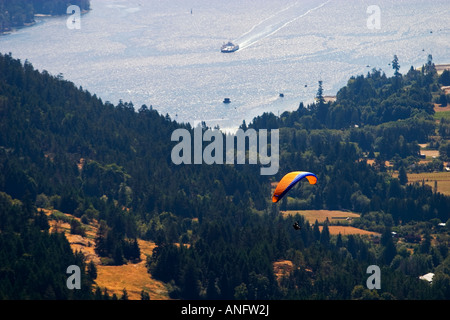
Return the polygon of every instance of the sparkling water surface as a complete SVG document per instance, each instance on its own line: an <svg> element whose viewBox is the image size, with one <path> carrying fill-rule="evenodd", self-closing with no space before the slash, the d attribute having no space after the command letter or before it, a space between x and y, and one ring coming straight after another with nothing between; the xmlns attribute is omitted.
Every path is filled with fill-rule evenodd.
<svg viewBox="0 0 450 320"><path fill-rule="evenodd" d="M0 36L0 53L12 52L13 57L31 62L35 68L59 75L107 101L116 104L121 100L133 103L137 110L144 103L180 122L189 122L194 125L203 120L209 126L219 126L223 129L232 129L264 112L280 114L284 111L297 109L300 102L311 103L317 91L318 81L322 79L325 95L335 95L351 76L365 74L373 68L381 69L389 76L394 73L390 64L395 53L399 58L402 74L412 66L418 67L425 63L430 53L435 63L450 63L450 5L448 0L428 1L406 1L306 0L300 1L274 0L169 0L91 0L91 11L80 16L80 29L69 29L66 24L68 17L36 17L37 24ZM220 45L230 40L241 46L235 53L220 53ZM379 8L379 28L369 28L373 13L367 9L373 4ZM224 97L230 98L231 103L223 104Z"/></svg>

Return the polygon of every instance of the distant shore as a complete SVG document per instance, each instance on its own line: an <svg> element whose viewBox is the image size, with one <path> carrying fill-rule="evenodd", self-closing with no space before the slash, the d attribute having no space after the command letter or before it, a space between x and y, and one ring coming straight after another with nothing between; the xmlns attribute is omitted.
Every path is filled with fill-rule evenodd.
<svg viewBox="0 0 450 320"><path fill-rule="evenodd" d="M439 64L435 65L436 70L439 75L445 70L449 70L450 72L450 64L446 64ZM336 96L334 95L327 95L329 96L324 96L325 103L326 102L335 102L336 100ZM450 86L449 86L441 88L445 91L446 94L450 94ZM421 69L420 67L419 70ZM443 110L442 108L441 110Z"/></svg>
<svg viewBox="0 0 450 320"><path fill-rule="evenodd" d="M36 24L36 21L32 21L34 22L26 23L25 23L21 26L12 27L11 29L0 31L0 36L10 34L20 29L33 26ZM37 13L39 14L34 14L34 17L42 18L59 17L65 16L69 16L72 14L51 15L53 14L41 14ZM91 9L89 10L83 10L79 13L82 15L88 13Z"/></svg>

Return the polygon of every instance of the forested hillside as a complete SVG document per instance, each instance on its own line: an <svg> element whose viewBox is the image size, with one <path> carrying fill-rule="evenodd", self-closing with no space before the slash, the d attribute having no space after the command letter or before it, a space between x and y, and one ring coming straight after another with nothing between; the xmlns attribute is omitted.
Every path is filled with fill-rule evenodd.
<svg viewBox="0 0 450 320"><path fill-rule="evenodd" d="M449 219L450 198L423 184L411 184L387 174L384 160L393 160L397 170L412 170L410 165L419 163L418 144L427 142L436 129L432 101L439 93L439 77L430 67L389 78L377 70L351 79L338 93L336 102L326 103L318 90L317 103L281 115L265 114L255 119L248 126L257 129L280 128L280 171L273 177L260 175L259 165L174 165L171 160L171 133L178 128L192 129L189 125L179 124L146 105L136 107L130 102L121 102L115 106L59 77L35 70L29 62L22 62L9 55L0 55L0 186L2 206L0 213L0 297L5 298L75 298L88 297L94 279L86 266L71 251L63 235L49 234L46 218L37 208L53 208L80 218L87 223L94 219L101 224L96 239L96 250L105 263L118 265L135 258L132 248L137 238L156 241L157 248L147 262L153 276L167 283L173 298L198 299L448 299L450 295L449 227L437 230L436 225ZM321 226L300 216L282 217L280 209L346 209L362 214L357 226L382 233L379 242L356 235L330 235L327 221ZM319 183L295 188L278 205L271 202L271 184L291 170L307 170L317 174ZM80 265L84 271L83 293L65 289L65 268L72 264ZM367 266L377 264L383 272L381 290L365 289ZM280 279L274 275L274 261L292 260L293 270ZM417 244L402 243L391 236L392 229L405 234L413 232L421 238ZM44 289L35 274L45 271L55 276ZM428 272L436 273L432 284L419 280L418 276ZM38 260L46 254L58 260L50 267ZM299 233L291 227L294 220L298 220L302 228ZM27 287L14 280L25 275ZM367 163L368 158L374 158L374 166Z"/></svg>
<svg viewBox="0 0 450 320"><path fill-rule="evenodd" d="M90 0L70 0L72 1L61 0L0 0L0 34L5 31L9 31L13 28L22 27L31 24L35 22L34 17L35 14L55 15L65 15L69 5L78 5L82 11L90 9Z"/></svg>
<svg viewBox="0 0 450 320"><path fill-rule="evenodd" d="M392 170L426 171L443 168L443 161L437 158L429 165L420 164L419 144L431 142L436 148L447 143L445 139L436 139L437 126L434 117L434 101L442 92L439 87L439 77L430 58L420 71L411 68L405 76L399 75L389 78L379 70L373 70L365 76L361 75L350 79L345 87L339 90L335 102L326 102L320 94L320 87L315 104L306 106L301 103L297 111L284 113L279 117L266 113L256 118L249 126L256 129L265 128L280 128L280 137L283 148L280 172L287 172L299 167L307 168L324 176L320 180L326 182L318 185L303 204L303 208L350 209L358 212L381 211L391 214L395 222L419 221L437 218L445 222L449 217L449 201L447 197L417 185L400 186L406 182L394 179L383 173L387 171L386 160L393 164ZM369 159L374 160L374 166L366 164ZM438 127L444 128L446 121Z"/></svg>

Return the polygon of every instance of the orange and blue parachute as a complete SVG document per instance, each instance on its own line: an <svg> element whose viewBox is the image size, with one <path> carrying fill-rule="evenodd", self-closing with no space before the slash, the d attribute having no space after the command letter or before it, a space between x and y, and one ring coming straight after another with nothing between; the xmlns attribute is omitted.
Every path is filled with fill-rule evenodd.
<svg viewBox="0 0 450 320"><path fill-rule="evenodd" d="M317 181L317 176L311 172L299 171L295 171L287 174L281 179L277 186L275 190L272 198L272 202L276 203L296 184L301 180L305 178L309 181L310 184L315 184Z"/></svg>

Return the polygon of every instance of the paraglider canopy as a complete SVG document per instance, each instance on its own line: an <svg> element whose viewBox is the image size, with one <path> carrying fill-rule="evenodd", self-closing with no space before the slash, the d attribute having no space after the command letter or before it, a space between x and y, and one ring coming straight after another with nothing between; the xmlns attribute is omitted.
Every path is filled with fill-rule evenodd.
<svg viewBox="0 0 450 320"><path fill-rule="evenodd" d="M272 200L275 203L279 201L291 188L301 180L305 178L309 181L310 184L315 184L317 181L317 176L311 172L299 171L295 171L287 174L281 179L276 188L273 195Z"/></svg>

